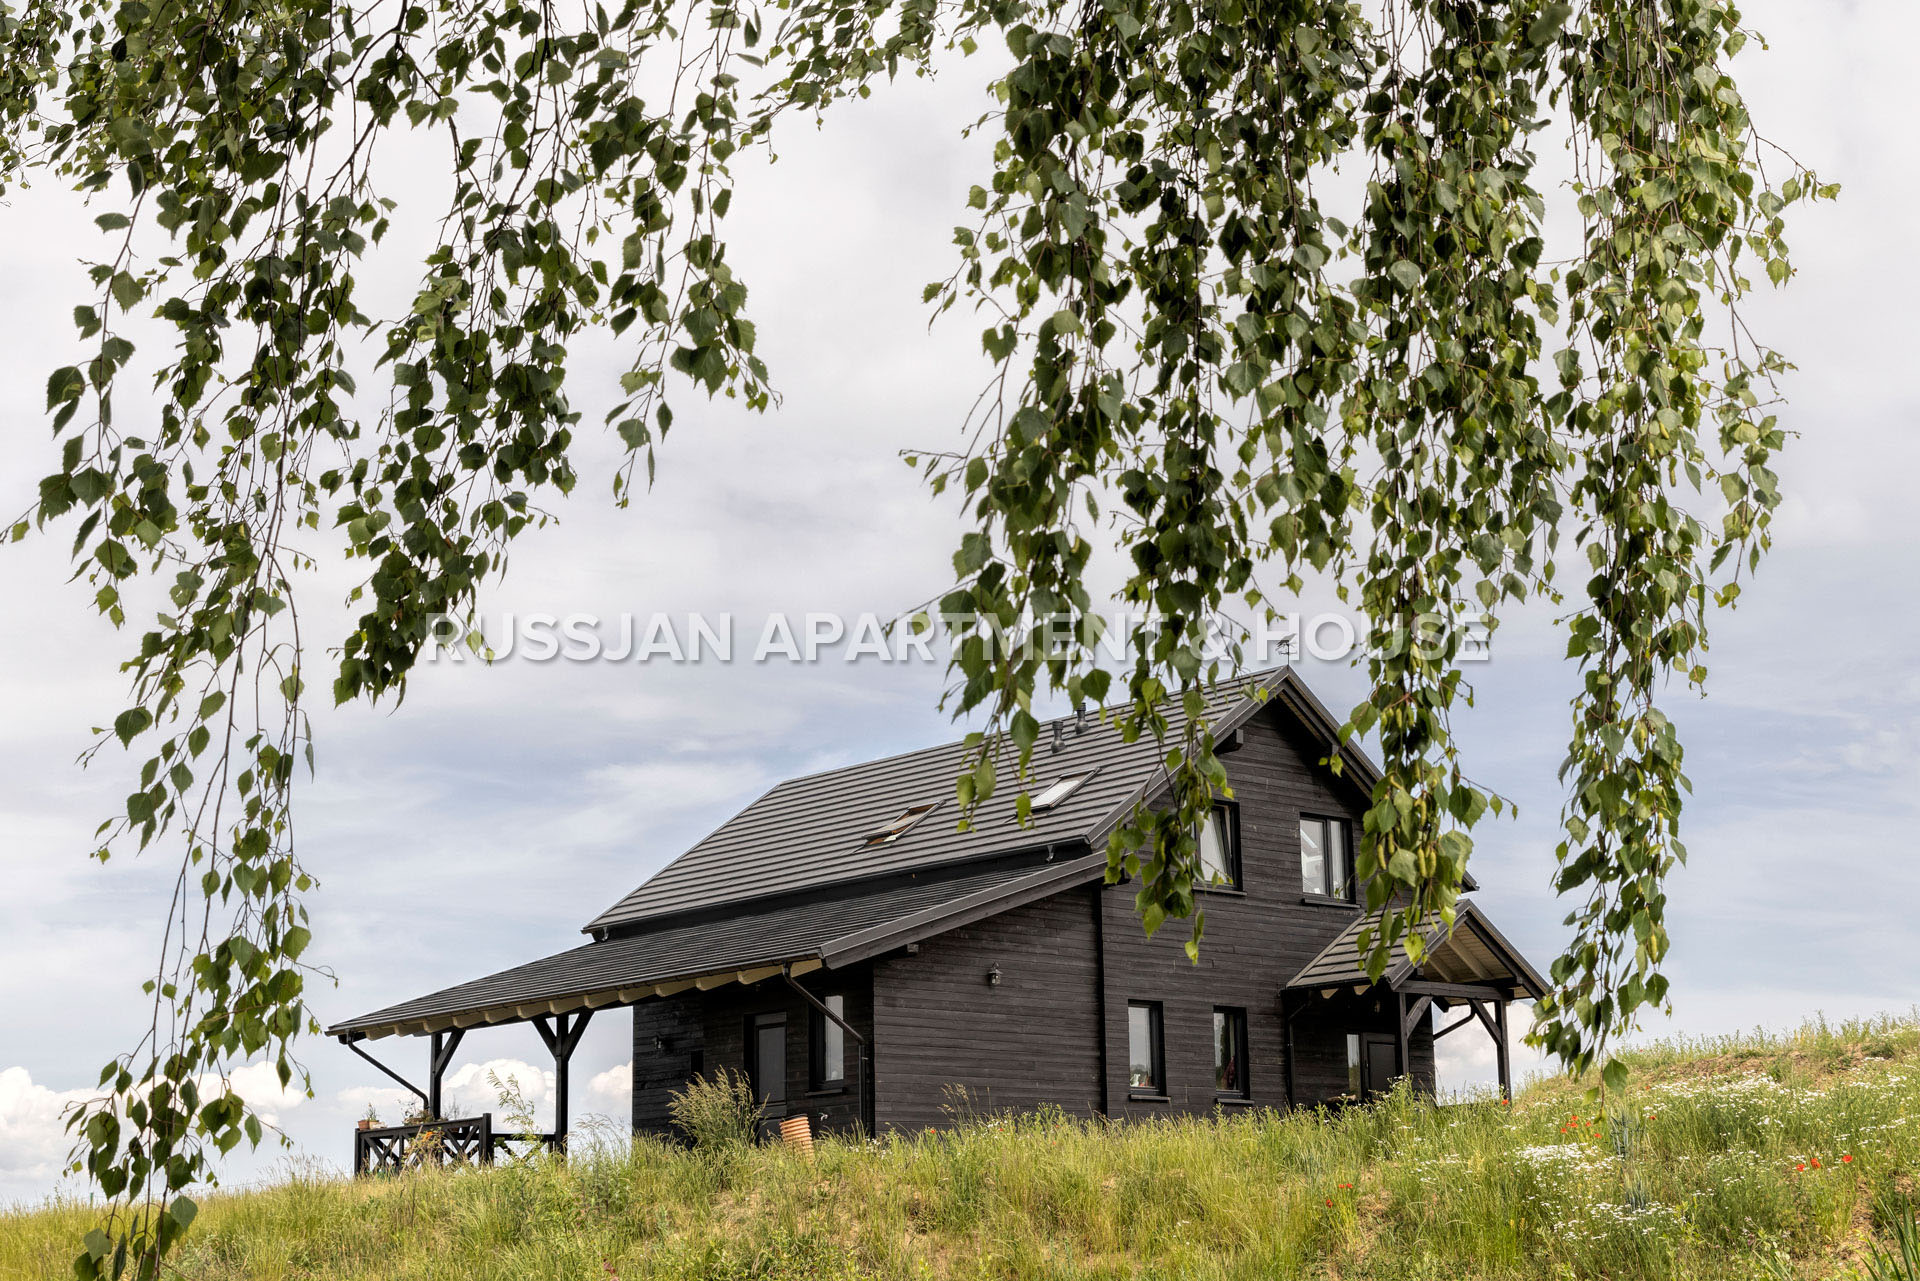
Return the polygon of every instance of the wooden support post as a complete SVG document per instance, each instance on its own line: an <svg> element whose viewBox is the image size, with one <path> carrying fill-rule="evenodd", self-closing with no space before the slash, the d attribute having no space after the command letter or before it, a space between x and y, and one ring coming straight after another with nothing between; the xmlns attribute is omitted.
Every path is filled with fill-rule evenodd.
<svg viewBox="0 0 1920 1281"><path fill-rule="evenodd" d="M431 1037L429 1084L427 1098L428 1120L443 1120L443 1097L442 1084L444 1075L464 1035L464 1030L456 1028L446 1032L434 1032Z"/></svg>
<svg viewBox="0 0 1920 1281"><path fill-rule="evenodd" d="M556 1079L555 1084L555 1150L565 1153L569 1121L569 1097L570 1053L560 1050L555 1050ZM567 1032L567 1017L563 1015L557 1019L559 1036L564 1040Z"/></svg>
<svg viewBox="0 0 1920 1281"><path fill-rule="evenodd" d="M1404 994L1395 992L1395 1024L1397 1043L1397 1062L1398 1072L1401 1077L1410 1077L1409 1030L1408 1024L1409 1020L1408 999Z"/></svg>
<svg viewBox="0 0 1920 1281"><path fill-rule="evenodd" d="M1495 1003L1496 1049L1496 1059L1502 1100L1512 1101L1512 1080L1508 1031L1508 1001L1503 999Z"/></svg>
<svg viewBox="0 0 1920 1281"><path fill-rule="evenodd" d="M1421 1018L1426 1015L1432 1004L1432 998L1424 996L1407 1001L1407 1010L1403 1017L1406 1033L1409 1037Z"/></svg>
<svg viewBox="0 0 1920 1281"><path fill-rule="evenodd" d="M553 1147L557 1152L565 1153L569 1118L569 1067L571 1056L592 1016L590 1008L575 1013L554 1015L550 1024L546 1016L535 1017L533 1025L553 1055L555 1063L555 1128L553 1134Z"/></svg>

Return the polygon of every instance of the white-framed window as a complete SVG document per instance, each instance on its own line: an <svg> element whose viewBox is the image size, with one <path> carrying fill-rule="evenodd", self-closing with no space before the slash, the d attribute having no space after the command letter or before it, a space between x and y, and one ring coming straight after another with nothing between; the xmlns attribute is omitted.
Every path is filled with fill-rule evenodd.
<svg viewBox="0 0 1920 1281"><path fill-rule="evenodd" d="M1299 826L1303 891L1311 894L1344 899L1350 897L1351 879L1351 853L1348 824L1345 819L1303 815Z"/></svg>
<svg viewBox="0 0 1920 1281"><path fill-rule="evenodd" d="M1198 834L1199 858L1204 884L1227 888L1241 888L1241 864L1239 846L1237 812L1231 805L1215 805Z"/></svg>

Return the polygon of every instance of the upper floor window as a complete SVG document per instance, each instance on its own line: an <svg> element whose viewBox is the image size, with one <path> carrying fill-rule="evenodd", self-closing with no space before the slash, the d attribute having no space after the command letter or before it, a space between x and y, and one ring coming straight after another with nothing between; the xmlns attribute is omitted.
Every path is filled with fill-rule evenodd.
<svg viewBox="0 0 1920 1281"><path fill-rule="evenodd" d="M1162 1006L1156 1002L1131 1002L1128 1008L1129 1089L1136 1094L1164 1095L1166 1091L1162 1023Z"/></svg>
<svg viewBox="0 0 1920 1281"><path fill-rule="evenodd" d="M1245 1098L1249 1093L1247 1054L1247 1019L1244 1009L1216 1007L1213 1012L1215 1090L1218 1095Z"/></svg>
<svg viewBox="0 0 1920 1281"><path fill-rule="evenodd" d="M1199 857L1204 883L1239 889L1241 881L1237 815L1230 805L1216 805L1198 834Z"/></svg>
<svg viewBox="0 0 1920 1281"><path fill-rule="evenodd" d="M818 1008L811 1010L810 1060L810 1088L817 1090L842 1085L846 1079L846 1056L845 1029L834 1019ZM822 1000L836 1018L845 1018L845 1001L842 995L828 995Z"/></svg>
<svg viewBox="0 0 1920 1281"><path fill-rule="evenodd" d="M1303 888L1306 893L1347 899L1350 895L1351 854L1348 822L1343 819L1302 815L1300 822L1300 841Z"/></svg>

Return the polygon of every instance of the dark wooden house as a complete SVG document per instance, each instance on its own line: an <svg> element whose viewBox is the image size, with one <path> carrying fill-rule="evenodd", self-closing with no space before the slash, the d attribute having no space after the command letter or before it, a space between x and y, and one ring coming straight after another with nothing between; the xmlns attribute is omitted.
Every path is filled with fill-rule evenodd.
<svg viewBox="0 0 1920 1281"><path fill-rule="evenodd" d="M1335 736L1336 722L1290 669L1227 683L1214 692L1231 788L1202 841L1217 882L1205 890L1206 934L1198 965L1186 959L1178 922L1148 940L1133 909L1134 887L1105 883L1107 835L1163 779L1154 743L1129 742L1094 715L1049 724L1037 750L1032 822L1016 822L1012 790L999 792L959 831L952 786L964 749L948 745L783 782L586 925L586 945L341 1023L330 1031L350 1046L392 1035L432 1038L425 1106L439 1115L439 1080L463 1034L487 1026L532 1021L556 1056L561 1134L565 1133L567 1062L586 1020L616 1008L633 1011L633 1125L663 1131L670 1095L696 1076L725 1068L747 1072L774 1117L808 1113L817 1127L907 1131L938 1124L957 1090L980 1110L1057 1106L1075 1115L1132 1118L1253 1107L1292 1108L1363 1096L1405 1074L1432 1089L1435 1037L1471 1023L1494 1035L1504 1087L1507 1004L1541 995L1544 980L1469 901L1450 934L1430 924L1431 951L1417 968L1404 955L1377 984L1358 969L1352 853L1376 767Z"/></svg>

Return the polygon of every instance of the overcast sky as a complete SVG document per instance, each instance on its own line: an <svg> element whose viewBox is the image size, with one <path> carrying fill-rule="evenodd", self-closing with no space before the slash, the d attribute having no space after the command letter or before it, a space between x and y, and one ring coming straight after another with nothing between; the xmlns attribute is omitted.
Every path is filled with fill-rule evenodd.
<svg viewBox="0 0 1920 1281"><path fill-rule="evenodd" d="M1910 1007L1920 990L1920 875L1913 857L1920 736L1914 549L1920 542L1911 309L1920 271L1911 243L1918 179L1910 57L1920 27L1911 4L1754 2L1746 14L1773 42L1739 59L1742 84L1767 134L1846 189L1841 202L1795 214L1793 286L1751 306L1753 325L1795 360L1777 548L1738 612L1717 622L1710 697L1673 696L1696 791L1684 827L1693 860L1672 886L1674 1029L1697 1034ZM785 135L780 165L746 174L730 220L734 251L784 404L763 418L687 400L661 457L659 487L623 512L607 501L608 444L585 432L583 481L555 529L525 538L485 611L731 613L750 635L770 611L897 612L941 587L958 530L953 505L934 503L896 454L909 446L948 446L984 375L973 321L956 314L928 332L920 287L950 270L950 232L984 166L980 140L962 141L958 126L978 113L983 67L890 89ZM415 680L405 708L317 713L319 776L297 800L301 855L316 875L314 958L339 976L311 993L323 1020L345 1017L575 944L583 923L780 777L949 739L937 666L738 661L728 664L528 664L432 669ZM91 831L129 789L124 760L111 754L83 773L73 759L124 704L116 666L131 642L94 618L55 538L0 550L0 831L8 892L0 897L0 1203L46 1195L66 1149L58 1112L130 1038L170 852L98 866L84 858ZM1538 961L1556 954L1564 911L1548 891L1572 672L1542 619L1528 618L1474 675L1480 703L1460 724L1477 777L1520 801L1519 819L1482 829L1474 863L1484 907ZM13 444L0 461L0 511L19 511L55 460L41 406L45 375L65 354L91 231L67 194L38 188L1 205L0 404ZM312 1160L346 1162L351 1121L372 1103L393 1116L399 1091L336 1044L305 1044L316 1097L278 1098L257 1073L241 1079ZM456 1099L490 1108L486 1066L522 1065L531 1093L546 1099L536 1036L518 1027L471 1034L448 1084ZM623 1115L629 1020L610 1013L591 1026L576 1063L576 1109ZM586 344L572 384L589 423L597 422L617 353ZM1309 660L1302 674L1336 708L1357 697L1355 672ZM330 585L308 594L309 632L338 636L346 615ZM1450 1082L1488 1074L1491 1054L1453 1037ZM417 1076L425 1048L411 1040L377 1047ZM236 1159L231 1178L260 1177L283 1153Z"/></svg>

